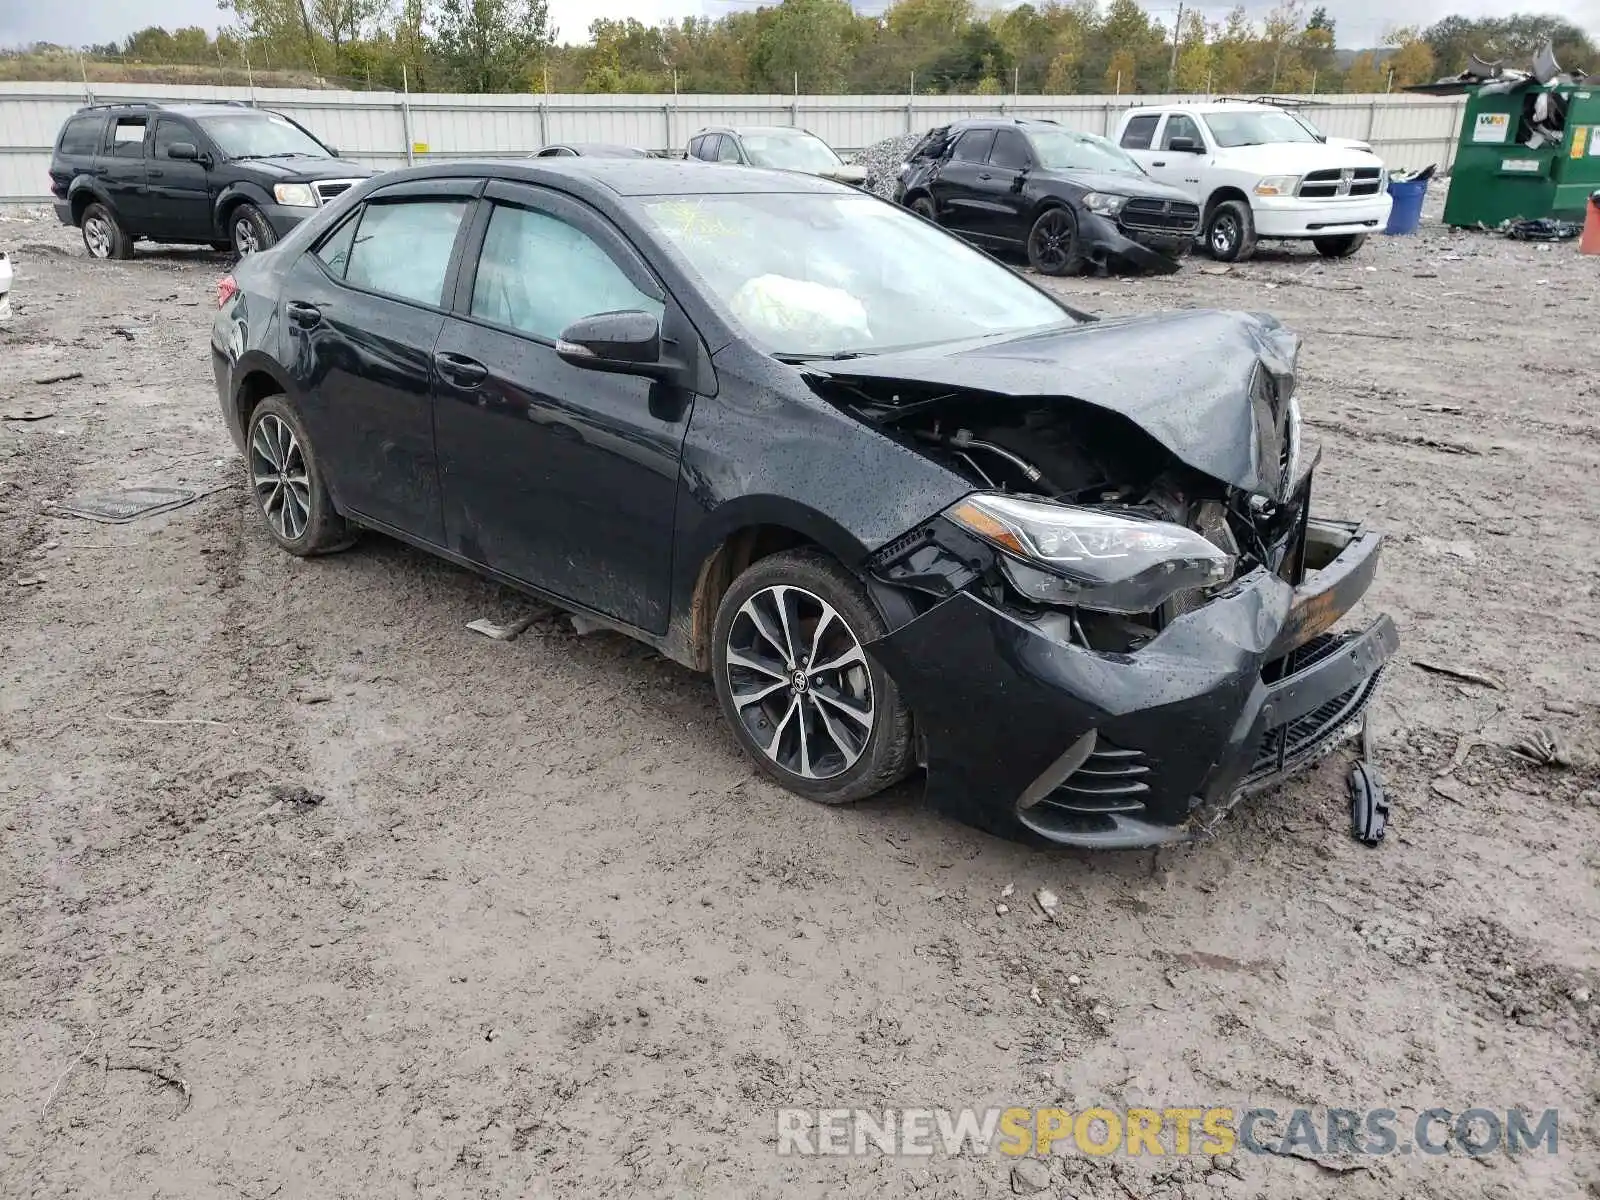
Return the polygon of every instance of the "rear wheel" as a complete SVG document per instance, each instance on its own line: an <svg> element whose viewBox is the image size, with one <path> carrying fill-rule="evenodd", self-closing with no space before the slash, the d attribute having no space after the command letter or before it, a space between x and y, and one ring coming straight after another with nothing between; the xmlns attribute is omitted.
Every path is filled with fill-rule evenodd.
<svg viewBox="0 0 1600 1200"><path fill-rule="evenodd" d="M262 399L250 416L246 441L246 457L253 497L269 534L283 549L298 556L310 556L343 549L355 541L350 527L334 509L320 467L300 417L285 396L275 395Z"/></svg>
<svg viewBox="0 0 1600 1200"><path fill-rule="evenodd" d="M931 222L937 223L937 215L934 203L928 195L920 195L912 201L910 206L913 212Z"/></svg>
<svg viewBox="0 0 1600 1200"><path fill-rule="evenodd" d="M1045 210L1035 221L1027 240L1027 252L1030 265L1041 274L1056 276L1072 273L1081 269L1083 261L1075 218L1066 208L1055 207Z"/></svg>
<svg viewBox="0 0 1600 1200"><path fill-rule="evenodd" d="M85 210L81 222L81 230L86 249L90 257L100 259L126 259L132 256L132 240L121 226L109 208L99 203L93 203Z"/></svg>
<svg viewBox="0 0 1600 1200"><path fill-rule="evenodd" d="M1248 204L1239 200L1228 200L1217 204L1212 210L1206 224L1204 242L1207 250L1214 259L1225 262L1245 261L1253 255L1257 243L1252 213Z"/></svg>
<svg viewBox="0 0 1600 1200"><path fill-rule="evenodd" d="M1318 253L1324 258L1348 258L1358 252L1368 238L1366 233L1332 237L1313 238L1313 244Z"/></svg>
<svg viewBox="0 0 1600 1200"><path fill-rule="evenodd" d="M231 212L229 219L230 243L233 250L242 257L270 248L279 238L261 211L254 205L247 202L240 205Z"/></svg>
<svg viewBox="0 0 1600 1200"><path fill-rule="evenodd" d="M713 632L713 679L719 702L736 738L761 773L791 791L824 804L842 804L868 797L902 778L912 766L910 717L889 674L865 653L864 646L886 634L886 627L858 580L831 558L815 550L794 550L763 558L737 578L721 602Z"/></svg>

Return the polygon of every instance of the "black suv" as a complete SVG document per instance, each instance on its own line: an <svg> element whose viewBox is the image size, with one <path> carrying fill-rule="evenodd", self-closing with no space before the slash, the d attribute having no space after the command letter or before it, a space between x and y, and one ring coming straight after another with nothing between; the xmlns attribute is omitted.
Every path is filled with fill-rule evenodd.
<svg viewBox="0 0 1600 1200"><path fill-rule="evenodd" d="M1043 274L1073 274L1087 264L1102 269L1114 261L1141 269L1172 272L1191 247L1198 228L1199 208L1184 192L1151 179L1130 156L1108 139L1066 129L1050 121L1014 119L964 120L931 130L902 165L894 199L926 217L982 245L1025 247L1031 265Z"/></svg>
<svg viewBox="0 0 1600 1200"><path fill-rule="evenodd" d="M345 161L296 122L278 113L230 103L173 106L126 102L85 107L68 119L58 137L49 171L56 212L62 223L81 227L88 253L95 258L128 258L137 239L171 243L205 244L244 255L270 246L324 203L373 173L365 167Z"/></svg>

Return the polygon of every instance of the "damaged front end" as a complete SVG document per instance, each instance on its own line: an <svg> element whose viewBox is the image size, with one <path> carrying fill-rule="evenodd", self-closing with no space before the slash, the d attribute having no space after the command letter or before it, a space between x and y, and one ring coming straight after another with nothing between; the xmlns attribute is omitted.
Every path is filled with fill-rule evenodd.
<svg viewBox="0 0 1600 1200"><path fill-rule="evenodd" d="M916 717L927 766L929 799L940 809L993 832L1076 846L1137 847L1188 839L1204 831L1241 796L1271 785L1316 760L1356 726L1399 639L1387 615L1352 633L1329 632L1365 593L1376 571L1380 536L1348 524L1311 518L1310 499L1316 456L1303 453L1292 387L1296 346L1273 321L1233 314L1202 314L1201 329L1233 332L1205 358L1156 350L1117 388L1095 367L1106 342L1059 337L1032 348L1034 366L1075 387L1072 397L1025 390L1018 342L972 355L1014 365L989 374L990 388L939 386L934 376L963 376L971 364L903 370L884 362L812 378L815 390L889 436L910 442L971 482L973 493L871 555L870 579L904 599L902 623L870 648L890 672ZM1157 405L1149 392L1164 356L1194 362L1185 390Z"/></svg>

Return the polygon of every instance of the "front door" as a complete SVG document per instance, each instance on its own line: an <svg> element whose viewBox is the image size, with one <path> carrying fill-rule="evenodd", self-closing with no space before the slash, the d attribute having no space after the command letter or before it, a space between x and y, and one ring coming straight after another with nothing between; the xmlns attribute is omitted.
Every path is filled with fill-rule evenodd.
<svg viewBox="0 0 1600 1200"><path fill-rule="evenodd" d="M697 336L629 245L601 214L570 198L521 184L490 183L469 245L455 305L436 346L435 416L448 548L474 562L639 628L657 633L666 631L679 460L693 397L642 377L585 371L565 363L554 350L559 334L577 318L607 311L642 310L663 319L663 340Z"/></svg>
<svg viewBox="0 0 1600 1200"><path fill-rule="evenodd" d="M989 154L986 170L979 172L980 202L975 211L975 232L992 238L1025 243L1029 230L1026 218L1027 202L1024 192L1024 184L1032 162L1032 154L1026 138L1017 130L1002 129L997 131Z"/></svg>
<svg viewBox="0 0 1600 1200"><path fill-rule="evenodd" d="M147 174L151 211L149 234L154 238L190 241L210 241L219 236L214 228L209 169L198 161L170 158L170 149L173 144L188 143L198 149L204 144L194 128L172 117L162 117L157 120Z"/></svg>
<svg viewBox="0 0 1600 1200"><path fill-rule="evenodd" d="M1205 154L1187 150L1176 150L1171 147L1175 140L1187 139L1202 151L1206 144L1198 122L1193 116L1183 113L1169 113L1165 120L1156 139L1156 151L1147 156L1146 172L1158 181L1178 188L1186 194L1197 198L1200 190L1200 169L1206 159Z"/></svg>
<svg viewBox="0 0 1600 1200"><path fill-rule="evenodd" d="M458 246L480 181L449 179L415 181L380 190L296 262L283 289L283 324L306 421L341 511L435 545L444 542L432 409L433 357L459 258Z"/></svg>

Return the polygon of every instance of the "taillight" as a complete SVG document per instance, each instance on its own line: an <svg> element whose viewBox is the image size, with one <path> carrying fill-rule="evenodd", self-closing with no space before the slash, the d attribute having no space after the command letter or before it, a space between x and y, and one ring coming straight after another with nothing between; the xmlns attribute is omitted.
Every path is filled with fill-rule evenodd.
<svg viewBox="0 0 1600 1200"><path fill-rule="evenodd" d="M232 275L224 275L217 284L217 304L219 309L225 306L232 298L238 294L239 289Z"/></svg>

